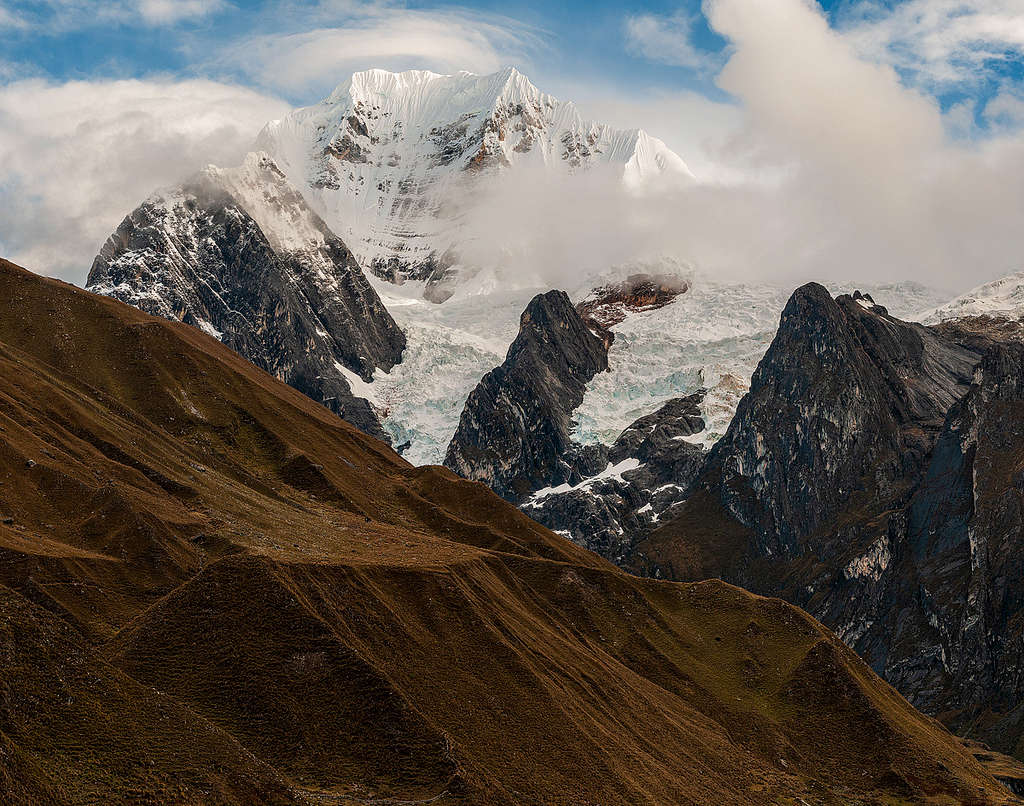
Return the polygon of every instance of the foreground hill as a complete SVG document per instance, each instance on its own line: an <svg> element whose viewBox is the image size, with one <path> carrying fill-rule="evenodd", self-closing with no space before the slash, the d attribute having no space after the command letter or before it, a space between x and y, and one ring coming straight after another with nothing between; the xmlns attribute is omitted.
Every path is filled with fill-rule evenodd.
<svg viewBox="0 0 1024 806"><path fill-rule="evenodd" d="M0 791L10 804L163 803L192 804L430 802L439 803L1007 803L1016 801L941 726L917 713L826 629L793 607L716 582L682 584L636 579L540 527L483 487L436 468L413 468L375 441L202 333L0 262Z"/></svg>

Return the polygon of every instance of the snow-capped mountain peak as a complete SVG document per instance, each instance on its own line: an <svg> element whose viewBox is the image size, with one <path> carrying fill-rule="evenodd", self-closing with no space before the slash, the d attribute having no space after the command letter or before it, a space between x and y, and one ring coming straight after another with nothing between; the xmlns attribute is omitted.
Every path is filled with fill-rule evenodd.
<svg viewBox="0 0 1024 806"><path fill-rule="evenodd" d="M321 102L269 123L259 135L258 147L266 151L370 271L389 280L421 279L438 283L459 260L459 219L488 174L527 166L568 175L602 165L619 170L626 187L640 190L646 182L665 176L684 183L693 179L683 160L658 139L639 129L620 129L584 120L575 104L545 94L513 67L493 74L367 71L356 73Z"/></svg>
<svg viewBox="0 0 1024 806"><path fill-rule="evenodd" d="M493 74L479 75L464 71L449 75L422 70L411 70L397 73L379 69L372 69L355 73L335 89L321 104L332 107L348 104L386 107L393 112L402 112L404 119L410 122L445 123L462 114L477 111L493 111L505 103L558 103L553 98L543 93L515 68L509 67Z"/></svg>
<svg viewBox="0 0 1024 806"><path fill-rule="evenodd" d="M1024 319L1024 271L1020 271L981 285L926 314L921 320L928 324L971 317L996 317L1017 320Z"/></svg>
<svg viewBox="0 0 1024 806"><path fill-rule="evenodd" d="M284 174L265 152L249 152L240 166L224 169L212 164L206 166L193 180L193 184L204 186L211 191L229 192L258 224L272 246L280 253L321 248L331 236L325 224L308 206L301 195L288 181Z"/></svg>
<svg viewBox="0 0 1024 806"><path fill-rule="evenodd" d="M87 287L158 316L194 325L375 437L386 438L370 401L364 399L367 383L376 369L390 370L400 359L407 342L350 253L266 153L251 153L238 168L222 169L211 164L180 186L156 192L126 217L102 248L90 271Z"/></svg>

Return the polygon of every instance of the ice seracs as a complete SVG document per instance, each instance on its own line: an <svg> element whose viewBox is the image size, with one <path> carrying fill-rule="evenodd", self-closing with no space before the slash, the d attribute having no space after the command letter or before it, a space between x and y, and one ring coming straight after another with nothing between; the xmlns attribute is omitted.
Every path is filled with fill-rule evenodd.
<svg viewBox="0 0 1024 806"><path fill-rule="evenodd" d="M389 72L377 69L356 73L321 102L269 123L258 137L259 147L266 150L368 270L388 280L425 279L427 295L436 300L448 297L459 273L460 240L467 237L458 224L485 174L529 165L569 174L598 165L614 166L626 187L635 190L657 179L692 180L688 167L663 142L638 129L623 130L584 120L575 106L542 92L513 67L488 76L462 72L447 76L425 71ZM461 267L470 274L480 266Z"/></svg>

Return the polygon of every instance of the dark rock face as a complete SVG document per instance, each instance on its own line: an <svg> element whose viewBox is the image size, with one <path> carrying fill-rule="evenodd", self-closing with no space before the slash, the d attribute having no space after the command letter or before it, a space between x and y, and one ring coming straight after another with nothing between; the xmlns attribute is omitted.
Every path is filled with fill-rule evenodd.
<svg viewBox="0 0 1024 806"><path fill-rule="evenodd" d="M722 503L738 521L754 531L765 556L791 556L801 551L800 540L834 521L838 513L866 494L875 500L894 500L905 494L907 480L922 464L950 406L966 392L978 354L942 339L923 326L899 322L869 304L844 295L835 301L821 285L811 284L796 290L784 310L776 337L753 377L750 392L743 400L727 433L711 453L721 468Z"/></svg>
<svg viewBox="0 0 1024 806"><path fill-rule="evenodd" d="M593 321L586 322L564 293L555 291L535 297L522 316L520 332L501 367L488 373L469 397L444 463L462 476L483 482L536 520L614 562L625 562L631 550L685 494L707 455L703 448L685 440L706 428L700 409L704 392L666 402L661 409L634 422L609 446L597 444L581 445L572 440L572 413L582 402L586 384L608 365L607 353L614 335Z"/></svg>
<svg viewBox="0 0 1024 806"><path fill-rule="evenodd" d="M685 439L702 431L705 425L698 406L704 397L702 393L669 401L656 412L639 419L627 428L607 451L609 467L605 472L584 481L571 490L535 496L523 503L522 509L537 521L614 562L623 562L636 541L647 534L683 495L697 475L707 453L700 447Z"/></svg>
<svg viewBox="0 0 1024 806"><path fill-rule="evenodd" d="M712 451L684 502L633 552L626 564L641 572L676 578L717 576L763 594L779 596L801 606L829 626L918 707L1005 750L1018 752L1024 729L1024 643L1016 626L1024 616L1024 524L1024 345L899 322L866 298L832 297L813 284L797 290L784 311L776 339L762 361L728 431Z"/></svg>
<svg viewBox="0 0 1024 806"><path fill-rule="evenodd" d="M369 435L388 440L369 402L353 395L346 370L368 381L377 367L388 370L401 359L406 340L344 244L309 209L267 157L248 159L240 179L211 168L172 194L154 196L126 217L95 259L86 287L167 319L177 319L205 330L258 366L331 409ZM304 244L280 243L274 235L275 218L284 221L283 229L296 232L296 219L306 228ZM249 186L259 187L260 199L270 206L259 209L259 223L249 209L254 206L242 191Z"/></svg>
<svg viewBox="0 0 1024 806"><path fill-rule="evenodd" d="M703 399L704 392L670 400L654 413L640 418L624 430L609 449L609 459L613 464L634 456L643 463L653 462L660 466L666 466L675 459L675 450L682 439L701 432L705 426L699 406Z"/></svg>
<svg viewBox="0 0 1024 806"><path fill-rule="evenodd" d="M995 345L984 355L970 392L951 410L908 514L908 551L919 571L919 596L932 628L932 664L908 658L890 666L894 676L925 679L926 707L933 711L955 710L954 727L969 728L975 715L984 715L986 737L1003 749L1017 749L1024 727L1024 640L1016 626L1024 614L1024 485L1024 344Z"/></svg>
<svg viewBox="0 0 1024 806"><path fill-rule="evenodd" d="M582 403L585 386L597 373L608 369L607 356L612 334L595 335L583 321L564 292L554 290L534 297L521 316L520 332L510 347L503 365L486 374L466 402L457 430L446 452L445 465L466 478L484 482L505 499L518 503L538 489L579 481L601 470L607 464L603 449L578 446L571 439L571 413Z"/></svg>

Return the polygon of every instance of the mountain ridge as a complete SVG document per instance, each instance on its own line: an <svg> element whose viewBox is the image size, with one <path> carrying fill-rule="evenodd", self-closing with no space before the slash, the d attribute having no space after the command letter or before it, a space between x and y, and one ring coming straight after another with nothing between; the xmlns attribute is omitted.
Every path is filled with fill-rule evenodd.
<svg viewBox="0 0 1024 806"><path fill-rule="evenodd" d="M365 398L354 393L378 368L388 371L400 360L407 341L347 248L306 203L267 154L250 153L238 168L225 171L211 165L178 187L154 194L125 219L99 252L89 274L87 288L168 319L185 321L218 338L259 366L284 379L368 433L386 440L376 412Z"/></svg>
<svg viewBox="0 0 1024 806"><path fill-rule="evenodd" d="M637 544L631 568L668 578L693 579L714 576L796 603L832 626L847 643L922 709L1006 752L1020 753L1022 727L1013 673L1019 651L1013 623L1021 606L1012 590L1021 551L1019 539L1021 419L1024 414L1020 341L971 331L972 319L931 327L898 321L864 295L833 297L821 286L804 286L793 295L781 319L779 329L727 431L711 451L699 475L670 518Z"/></svg>
<svg viewBox="0 0 1024 806"><path fill-rule="evenodd" d="M542 528L486 489L438 468L413 468L384 446L200 331L0 263L0 557L0 596L5 634L0 780L15 782L15 803L174 802L190 805L430 800L440 804L707 802L917 803L965 797L981 805L1016 802L946 731L918 714L823 627L791 606L717 582L682 585L635 578Z"/></svg>

